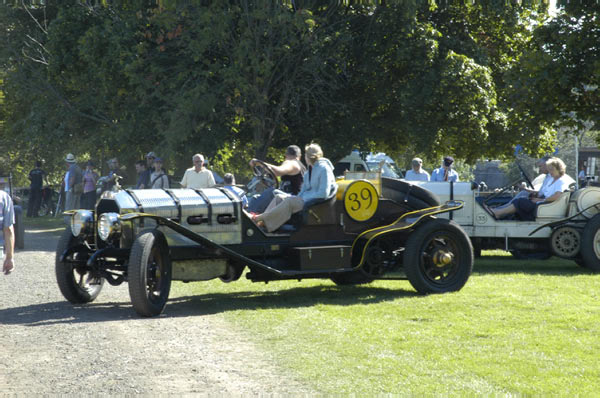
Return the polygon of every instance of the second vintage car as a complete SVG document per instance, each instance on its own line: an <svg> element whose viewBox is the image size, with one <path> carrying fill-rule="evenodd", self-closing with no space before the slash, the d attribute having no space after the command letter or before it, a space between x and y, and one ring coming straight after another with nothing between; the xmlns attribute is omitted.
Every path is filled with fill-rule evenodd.
<svg viewBox="0 0 600 398"><path fill-rule="evenodd" d="M535 221L522 221L516 218L496 219L489 208L507 201L511 198L506 196L503 201L502 196L494 192L481 192L477 184L469 182L450 183L446 182L413 182L417 185L433 192L442 200L463 200L465 204L462 209L439 216L457 222L468 233L477 254L481 249L502 249L510 252L517 258L545 259L553 255L574 261L581 266L600 273L600 187L589 186L585 188L563 192L556 201L538 205ZM527 174L522 169L522 179L530 186L534 186Z"/></svg>

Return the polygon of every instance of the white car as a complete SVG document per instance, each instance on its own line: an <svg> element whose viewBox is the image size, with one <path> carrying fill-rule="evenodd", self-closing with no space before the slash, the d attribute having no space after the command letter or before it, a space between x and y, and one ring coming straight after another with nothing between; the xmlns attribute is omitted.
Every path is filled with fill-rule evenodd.
<svg viewBox="0 0 600 398"><path fill-rule="evenodd" d="M445 182L410 182L436 194L442 202L449 200L462 200L465 204L462 209L438 216L450 218L459 224L471 238L476 254L482 249L500 249L509 251L517 257L532 258L547 258L552 255L576 261L580 265L595 271L600 271L600 187L591 187L565 192L554 202L539 205L535 221L522 221L515 219L497 219L483 206L483 202L492 199L487 205L493 207L492 201L498 200L489 192L480 192L477 184L470 182L449 183Z"/></svg>

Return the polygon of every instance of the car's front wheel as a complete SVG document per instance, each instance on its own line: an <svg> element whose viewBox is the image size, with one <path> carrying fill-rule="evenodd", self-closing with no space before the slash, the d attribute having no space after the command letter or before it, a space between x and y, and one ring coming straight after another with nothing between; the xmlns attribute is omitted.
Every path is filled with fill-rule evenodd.
<svg viewBox="0 0 600 398"><path fill-rule="evenodd" d="M55 257L55 274L59 288L64 297L70 302L76 304L81 304L94 301L100 293L104 283L104 279L85 268L85 254L80 252L75 251L69 252L63 259L63 254L79 244L77 240L71 232L71 228L67 227L63 234L58 241Z"/></svg>
<svg viewBox="0 0 600 398"><path fill-rule="evenodd" d="M158 315L163 311L169 296L172 274L171 263L166 242L163 235L157 231L149 231L138 236L132 246L129 259L128 272L129 292L133 307L138 314L148 317Z"/></svg>
<svg viewBox="0 0 600 398"><path fill-rule="evenodd" d="M465 284L471 274L474 260L473 249L469 237L455 222L442 219L432 219L419 226L409 237L406 243L403 263L406 275L412 285L421 294L435 293L441 293L460 290Z"/></svg>

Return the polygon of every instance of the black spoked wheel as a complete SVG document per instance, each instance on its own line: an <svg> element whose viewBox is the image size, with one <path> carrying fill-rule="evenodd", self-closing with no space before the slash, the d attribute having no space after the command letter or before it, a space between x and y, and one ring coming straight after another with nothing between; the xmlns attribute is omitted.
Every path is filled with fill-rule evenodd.
<svg viewBox="0 0 600 398"><path fill-rule="evenodd" d="M170 290L172 273L170 258L168 252L168 247L162 234L157 231L148 231L137 237L133 244L130 255L128 269L129 292L133 307L138 314L148 317L160 314L163 310L167 302Z"/></svg>
<svg viewBox="0 0 600 398"><path fill-rule="evenodd" d="M100 293L104 283L104 279L86 268L85 264L86 254L77 252L70 253L61 260L63 254L67 249L72 248L78 245L77 239L72 235L70 227L67 227L58 242L55 261L55 272L58 285L61 292L68 301L75 304L81 304L94 301Z"/></svg>
<svg viewBox="0 0 600 398"><path fill-rule="evenodd" d="M591 218L586 224L583 231L580 252L580 257L582 261L577 263L584 267L597 272L600 271L600 213Z"/></svg>
<svg viewBox="0 0 600 398"><path fill-rule="evenodd" d="M471 273L473 265L473 249L469 238L466 234L457 224L452 221L440 219L433 219L418 227L408 238L404 255L404 264L405 272L411 284L421 294L436 293L441 293L460 290L466 283Z"/></svg>

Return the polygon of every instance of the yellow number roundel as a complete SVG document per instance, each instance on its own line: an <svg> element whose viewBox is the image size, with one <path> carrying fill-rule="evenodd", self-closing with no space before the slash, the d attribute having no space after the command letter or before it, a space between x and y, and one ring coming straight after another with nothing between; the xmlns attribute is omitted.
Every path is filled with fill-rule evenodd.
<svg viewBox="0 0 600 398"><path fill-rule="evenodd" d="M363 180L358 180L351 183L347 188L344 194L344 207L349 217L356 221L368 221L375 213L378 206L378 195L375 187L370 182Z"/></svg>

